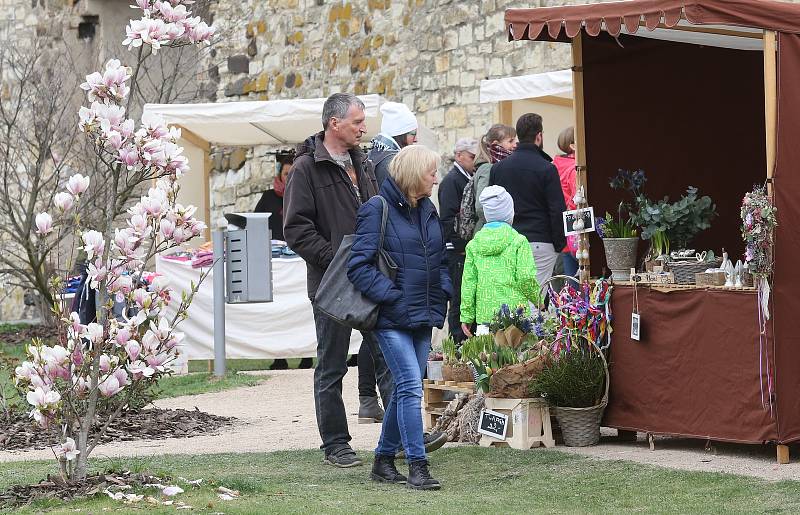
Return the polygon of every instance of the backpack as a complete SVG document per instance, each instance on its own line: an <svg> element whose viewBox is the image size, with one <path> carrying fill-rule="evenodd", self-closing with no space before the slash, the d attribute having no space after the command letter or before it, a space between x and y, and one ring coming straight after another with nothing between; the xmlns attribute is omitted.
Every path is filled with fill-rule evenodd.
<svg viewBox="0 0 800 515"><path fill-rule="evenodd" d="M471 240L478 220L475 204L474 174L469 180L464 189L459 211L454 220L454 228L457 235L465 241Z"/></svg>

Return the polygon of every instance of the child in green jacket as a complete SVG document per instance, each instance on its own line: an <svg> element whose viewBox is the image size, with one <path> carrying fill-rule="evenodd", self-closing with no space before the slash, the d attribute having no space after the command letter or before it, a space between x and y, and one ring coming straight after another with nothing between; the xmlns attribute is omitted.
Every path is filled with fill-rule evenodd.
<svg viewBox="0 0 800 515"><path fill-rule="evenodd" d="M536 280L536 269L530 245L525 237L512 228L514 209L513 199L503 187L494 185L484 188L479 197L487 222L466 246L466 256L462 279L460 317L465 334L470 335L469 326L474 322L480 325L488 324L503 303L513 307L522 305L527 307L529 301L538 305L540 300L539 284Z"/></svg>

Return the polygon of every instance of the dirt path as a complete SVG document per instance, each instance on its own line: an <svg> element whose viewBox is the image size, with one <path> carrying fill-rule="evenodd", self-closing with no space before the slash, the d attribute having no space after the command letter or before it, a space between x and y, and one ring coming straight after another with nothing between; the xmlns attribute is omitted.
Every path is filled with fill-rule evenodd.
<svg viewBox="0 0 800 515"><path fill-rule="evenodd" d="M176 398L159 401L157 405L164 408L198 409L218 415L238 417L239 421L234 427L209 436L155 441L136 441L100 446L94 452L94 457L233 452L265 452L279 450L318 448L320 442L316 425L312 389L313 370L268 371L269 379L260 385L223 392ZM791 479L800 480L800 448L792 448L793 464L776 465L774 446L714 444L712 451L705 451L705 441L664 438L657 439L654 452L642 438L636 443L619 443L612 436L616 431L603 429L604 437L600 445L586 448L557 447L561 450L602 459L619 459L685 470L724 472L752 476L772 480ZM362 450L373 450L380 432L380 424L357 424L358 395L356 370L352 368L345 378L344 390L353 447ZM52 452L43 450L23 452L0 452L0 462L52 458Z"/></svg>

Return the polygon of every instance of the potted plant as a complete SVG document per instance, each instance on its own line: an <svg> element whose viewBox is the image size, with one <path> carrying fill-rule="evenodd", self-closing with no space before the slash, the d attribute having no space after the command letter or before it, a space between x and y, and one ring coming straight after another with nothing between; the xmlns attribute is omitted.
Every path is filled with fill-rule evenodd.
<svg viewBox="0 0 800 515"><path fill-rule="evenodd" d="M495 335L495 341L501 346L507 345L513 348L519 347L522 342L525 335L531 332L533 325L529 317L526 316L526 310L525 306L518 306L513 312L507 304L503 304L495 314L489 325L489 331Z"/></svg>
<svg viewBox="0 0 800 515"><path fill-rule="evenodd" d="M550 354L542 370L530 383L531 394L545 399L554 409L554 413L561 427L565 442L569 446L591 445L599 441L601 416L607 403L609 381L607 364L601 346L611 344L606 338L609 332L609 315L606 309L613 287L607 280L599 280L592 284L566 285L557 294L550 289L552 302L558 321L558 328L555 338L549 348Z"/></svg>
<svg viewBox="0 0 800 515"><path fill-rule="evenodd" d="M433 345L428 357L427 370L427 379L434 381L443 380L442 369L443 361L442 342Z"/></svg>
<svg viewBox="0 0 800 515"><path fill-rule="evenodd" d="M639 239L637 229L630 216L626 219L623 215L624 204L620 203L618 210L618 216L616 220L607 211L605 217L597 220L596 225L598 234L603 240L607 266L612 273L612 280L624 281L630 277L630 269L636 267L637 249Z"/></svg>
<svg viewBox="0 0 800 515"><path fill-rule="evenodd" d="M442 341L443 364L442 365L442 377L444 381L469 382L473 381L473 376L472 371L468 364L462 360L462 357L457 345L451 336Z"/></svg>
<svg viewBox="0 0 800 515"><path fill-rule="evenodd" d="M530 384L531 395L543 397L552 407L567 446L585 446L597 444L600 437L600 423L608 396L608 371L604 353L584 338L579 338L570 345L561 347L546 363L541 371L535 376Z"/></svg>

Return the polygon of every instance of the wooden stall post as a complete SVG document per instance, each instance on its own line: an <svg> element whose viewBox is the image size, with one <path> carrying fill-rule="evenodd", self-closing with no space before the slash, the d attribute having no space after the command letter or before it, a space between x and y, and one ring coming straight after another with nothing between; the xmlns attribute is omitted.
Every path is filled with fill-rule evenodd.
<svg viewBox="0 0 800 515"><path fill-rule="evenodd" d="M777 86L776 33L772 31L764 31L763 37L764 55L764 74L765 108L766 162L766 172L768 193L772 194L772 180L776 159L777 105Z"/></svg>
<svg viewBox="0 0 800 515"><path fill-rule="evenodd" d="M212 222L210 216L210 170L212 166L210 154L211 144L200 136L187 128L180 125L175 126L181 130L181 138L200 149L203 153L203 158L202 163L191 163L192 172L197 173L198 167L202 166L202 189L203 205L197 205L198 213L201 218L207 225L204 234L206 241L210 241L211 237L211 228Z"/></svg>
<svg viewBox="0 0 800 515"><path fill-rule="evenodd" d="M584 114L583 77L582 42L583 30L573 38L571 44L573 64L573 107L575 119L574 127L576 150L576 183L577 191L584 190L584 201L575 208L582 208L588 205L585 133ZM579 266L579 280L583 283L588 282L590 277L590 260L581 255L583 250L588 249L588 235L584 233L580 235L578 244L579 254L578 260Z"/></svg>

